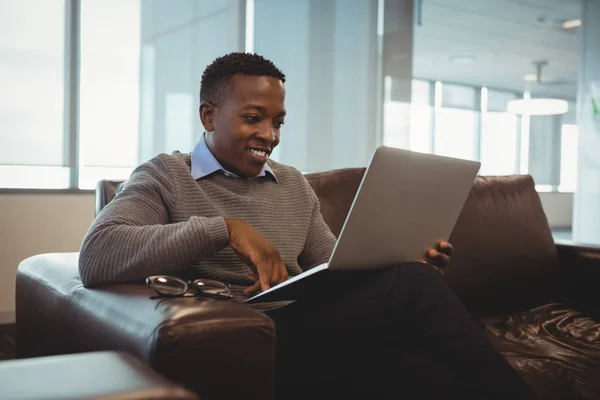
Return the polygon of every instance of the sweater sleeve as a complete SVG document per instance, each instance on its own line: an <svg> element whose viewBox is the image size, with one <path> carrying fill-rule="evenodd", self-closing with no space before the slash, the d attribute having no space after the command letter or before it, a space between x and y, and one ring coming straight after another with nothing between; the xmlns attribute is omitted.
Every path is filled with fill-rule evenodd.
<svg viewBox="0 0 600 400"><path fill-rule="evenodd" d="M228 245L229 238L224 218L194 216L183 222L171 223L170 214L177 199L177 185L174 177L170 176L166 162L159 157L141 165L134 171L117 197L106 206L93 222L82 243L79 258L79 271L83 284L87 287L101 284L140 280L151 275L176 273L216 253Z"/></svg>
<svg viewBox="0 0 600 400"><path fill-rule="evenodd" d="M320 210L320 204L318 198L310 186L309 186L312 196L312 210L310 226L308 234L302 251L298 258L298 262L300 266L304 271L321 264L328 262L337 240L324 220Z"/></svg>

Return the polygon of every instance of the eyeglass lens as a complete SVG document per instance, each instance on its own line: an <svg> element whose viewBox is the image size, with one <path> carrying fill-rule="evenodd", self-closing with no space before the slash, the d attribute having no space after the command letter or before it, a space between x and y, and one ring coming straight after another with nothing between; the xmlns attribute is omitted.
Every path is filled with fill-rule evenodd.
<svg viewBox="0 0 600 400"><path fill-rule="evenodd" d="M169 296L176 296L181 295L185 293L187 289L187 284L183 281L179 279L171 277L165 276L155 277L152 281L152 285L155 291L162 295Z"/></svg>
<svg viewBox="0 0 600 400"><path fill-rule="evenodd" d="M205 294L210 294L218 296L229 296L230 292L229 288L224 284L218 281L206 280L197 280L193 282L194 287L198 290Z"/></svg>

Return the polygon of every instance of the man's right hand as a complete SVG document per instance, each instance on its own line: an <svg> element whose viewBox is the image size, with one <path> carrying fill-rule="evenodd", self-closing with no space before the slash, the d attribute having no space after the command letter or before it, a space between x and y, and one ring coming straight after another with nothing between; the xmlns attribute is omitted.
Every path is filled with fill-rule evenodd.
<svg viewBox="0 0 600 400"><path fill-rule="evenodd" d="M237 254L251 269L258 278L255 284L245 289L245 294L250 294L269 289L272 285L276 285L287 280L288 276L287 270L278 250L262 235L251 226L241 220L225 218L225 220L229 234L229 245Z"/></svg>

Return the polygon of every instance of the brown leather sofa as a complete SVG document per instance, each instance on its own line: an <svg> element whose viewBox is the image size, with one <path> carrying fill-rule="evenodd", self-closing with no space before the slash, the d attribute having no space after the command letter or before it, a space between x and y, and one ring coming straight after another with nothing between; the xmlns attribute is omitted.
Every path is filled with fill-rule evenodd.
<svg viewBox="0 0 600 400"><path fill-rule="evenodd" d="M555 244L532 179L527 176L500 177L481 177L477 179L450 240L456 249L452 264L447 270L446 279L492 340L514 366L544 399L600 398L600 349L600 247ZM17 279L17 357L26 357L100 350L121 350L135 355L172 380L193 389L204 399L257 398L272 398L275 331L272 321L260 313L239 304L202 298L186 299L150 299L153 293L139 282L94 289L84 289L77 273L77 253L38 255L23 261L19 267ZM347 169L307 175L321 202L324 217L334 233L338 234L363 174L364 169ZM97 211L114 197L117 182L105 181L99 187L97 195Z"/></svg>

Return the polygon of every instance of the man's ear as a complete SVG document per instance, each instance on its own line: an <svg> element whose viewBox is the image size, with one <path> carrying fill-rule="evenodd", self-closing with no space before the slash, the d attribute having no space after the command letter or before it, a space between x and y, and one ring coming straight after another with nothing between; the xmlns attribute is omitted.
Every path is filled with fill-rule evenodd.
<svg viewBox="0 0 600 400"><path fill-rule="evenodd" d="M199 114L201 122L205 130L209 132L214 130L214 121L216 109L214 105L207 101L203 101L199 107Z"/></svg>

